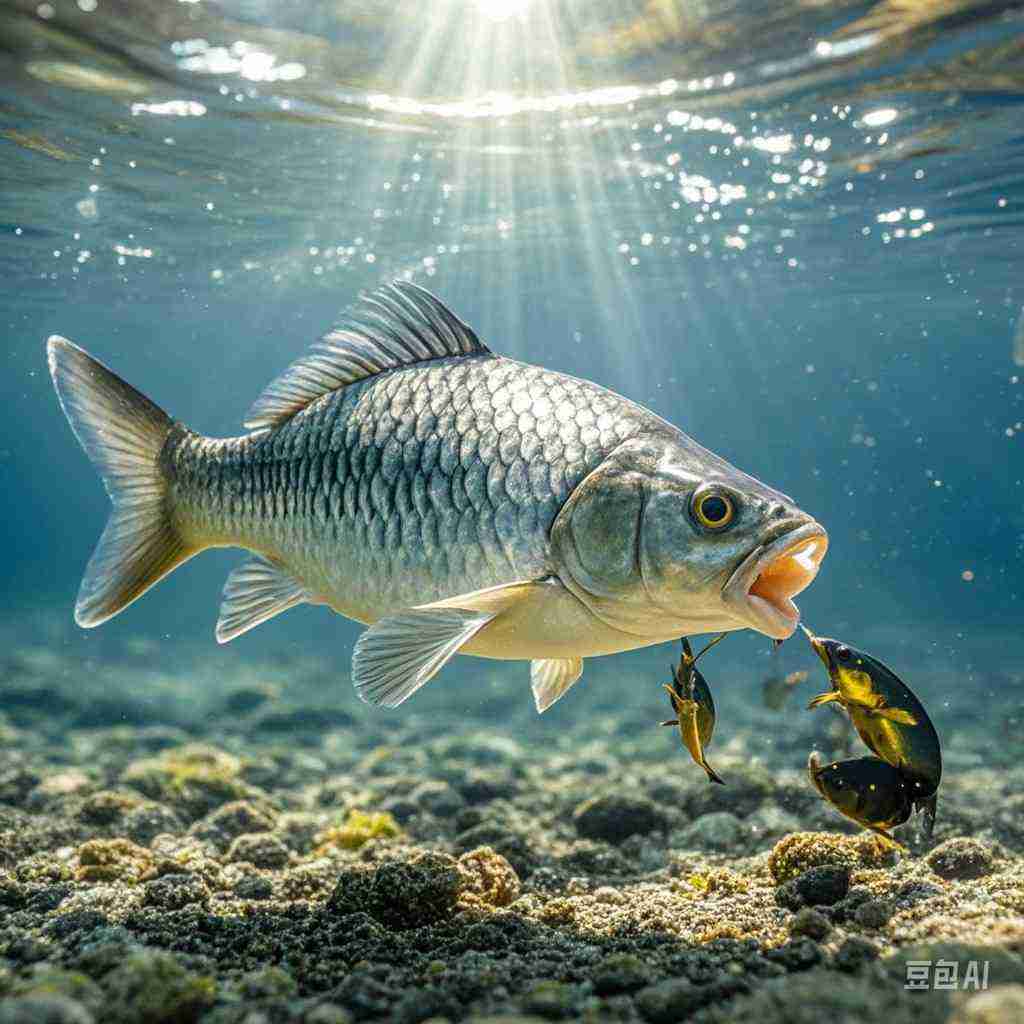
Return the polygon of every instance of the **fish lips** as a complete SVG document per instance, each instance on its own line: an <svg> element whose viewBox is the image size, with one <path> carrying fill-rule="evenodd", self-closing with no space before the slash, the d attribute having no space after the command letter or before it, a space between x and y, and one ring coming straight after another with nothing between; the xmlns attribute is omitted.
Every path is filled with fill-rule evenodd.
<svg viewBox="0 0 1024 1024"><path fill-rule="evenodd" d="M750 627L772 638L785 639L792 635L799 622L799 611L791 599L812 583L828 548L827 532L817 522L802 520L754 549L736 568L723 588L723 599L737 617Z"/></svg>
<svg viewBox="0 0 1024 1024"><path fill-rule="evenodd" d="M806 636L812 648L822 662L828 673L831 679L835 667L829 651L828 645L835 642L825 638L819 637L814 634L805 626L801 623L800 627Z"/></svg>

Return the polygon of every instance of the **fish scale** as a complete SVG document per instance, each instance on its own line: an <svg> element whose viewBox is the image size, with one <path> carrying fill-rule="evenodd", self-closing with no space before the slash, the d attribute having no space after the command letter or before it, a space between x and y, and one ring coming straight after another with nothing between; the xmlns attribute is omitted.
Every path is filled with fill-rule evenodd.
<svg viewBox="0 0 1024 1024"><path fill-rule="evenodd" d="M168 468L186 527L284 560L303 583L333 603L386 614L392 610L502 583L511 578L536 579L552 572L548 543L551 524L573 487L617 446L656 418L595 385L493 355L445 359L388 372L325 396L268 434L212 442L184 432L170 448Z"/></svg>

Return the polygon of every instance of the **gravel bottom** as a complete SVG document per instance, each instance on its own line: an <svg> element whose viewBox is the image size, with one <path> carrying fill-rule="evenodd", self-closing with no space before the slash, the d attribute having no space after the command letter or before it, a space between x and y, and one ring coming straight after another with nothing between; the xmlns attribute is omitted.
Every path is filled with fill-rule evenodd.
<svg viewBox="0 0 1024 1024"><path fill-rule="evenodd" d="M90 669L51 646L23 646L4 656L0 710L0 1024L180 1024L342 1024L349 1021L505 1021L779 1022L936 1021L995 1024L1024 1021L1024 770L1010 761L984 768L990 739L981 728L952 737L934 838L923 842L912 822L897 833L910 850L905 856L841 818L818 798L798 766L812 743L830 757L848 742L834 715L791 727L792 715L753 706L708 755L729 784L710 786L670 731L653 728L664 709L655 679L647 701L624 707L588 688L537 721L527 693L483 681L471 701L434 693L399 717L357 705L328 668L313 661L236 666L207 686L200 668L160 673L142 642L133 655ZM906 990L908 960L958 963L957 988ZM969 961L988 962L987 991L964 990ZM787 737L767 749L768 730Z"/></svg>

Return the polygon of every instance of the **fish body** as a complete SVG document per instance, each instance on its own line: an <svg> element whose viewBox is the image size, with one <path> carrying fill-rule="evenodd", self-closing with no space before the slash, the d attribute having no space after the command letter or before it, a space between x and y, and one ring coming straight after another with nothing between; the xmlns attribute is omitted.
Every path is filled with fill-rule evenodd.
<svg viewBox="0 0 1024 1024"><path fill-rule="evenodd" d="M875 757L865 757L822 765L813 753L808 762L808 770L813 784L822 796L845 816L881 835L891 842L896 842L888 831L909 820L912 808L912 798L902 773L885 761Z"/></svg>
<svg viewBox="0 0 1024 1024"><path fill-rule="evenodd" d="M695 763L704 769L710 782L725 785L724 781L706 760L705 749L712 737L716 722L716 710L710 687L694 662L709 649L722 639L723 634L710 643L695 657L687 639L682 637L682 651L679 666L673 670L673 683L665 685L676 718L663 722L663 726L678 725L682 741Z"/></svg>
<svg viewBox="0 0 1024 1024"><path fill-rule="evenodd" d="M815 637L808 633L812 644L828 671L833 689L812 699L811 708L835 701L845 709L858 734L872 752L901 772L914 805L925 811L928 833L933 825L936 806L936 794L942 775L941 747L938 735L923 705L901 679L885 665L869 654L832 639Z"/></svg>
<svg viewBox="0 0 1024 1024"><path fill-rule="evenodd" d="M75 434L102 474L115 510L84 577L76 609L79 625L95 626L116 614L172 569L207 547L243 547L253 554L227 580L216 636L223 643L298 603L321 603L368 626L353 652L353 680L360 698L390 707L402 702L457 653L528 660L538 710L559 698L582 673L582 658L640 647L696 631L752 627L774 637L791 634L799 617L791 598L813 580L828 543L824 529L783 495L742 473L651 412L593 383L496 355L433 295L408 283L396 283L374 292L263 392L250 412L245 436L215 440L190 431L73 344L56 336L49 341L50 375Z"/></svg>

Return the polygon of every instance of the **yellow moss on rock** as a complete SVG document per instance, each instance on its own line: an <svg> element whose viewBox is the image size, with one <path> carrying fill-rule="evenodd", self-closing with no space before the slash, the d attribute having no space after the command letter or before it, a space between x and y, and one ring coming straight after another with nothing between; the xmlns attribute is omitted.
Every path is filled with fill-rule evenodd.
<svg viewBox="0 0 1024 1024"><path fill-rule="evenodd" d="M121 881L134 884L154 874L154 858L150 851L122 838L112 839L96 839L85 842L77 850L79 866L75 875L77 881L100 882Z"/></svg>
<svg viewBox="0 0 1024 1024"><path fill-rule="evenodd" d="M515 901L520 894L520 883L517 873L506 858L486 845L463 854L458 861L459 870L466 884L460 896L460 902L489 907L504 907Z"/></svg>
<svg viewBox="0 0 1024 1024"><path fill-rule="evenodd" d="M781 884L812 868L828 864L847 866L851 868L877 868L892 865L894 857L894 848L879 836L869 833L853 836L824 832L801 832L788 835L777 842L768 857L768 869L775 883Z"/></svg>
<svg viewBox="0 0 1024 1024"><path fill-rule="evenodd" d="M334 849L357 850L372 839L393 838L402 834L400 826L389 812L366 812L356 809L351 809L342 825L330 826L316 835L315 839L316 845L314 856L322 856Z"/></svg>
<svg viewBox="0 0 1024 1024"><path fill-rule="evenodd" d="M731 869L723 867L690 874L671 883L672 890L678 894L690 899L697 899L713 896L728 896L748 892L750 888L750 881Z"/></svg>

